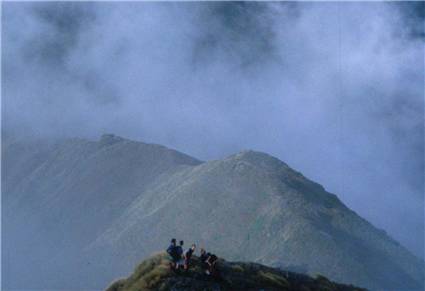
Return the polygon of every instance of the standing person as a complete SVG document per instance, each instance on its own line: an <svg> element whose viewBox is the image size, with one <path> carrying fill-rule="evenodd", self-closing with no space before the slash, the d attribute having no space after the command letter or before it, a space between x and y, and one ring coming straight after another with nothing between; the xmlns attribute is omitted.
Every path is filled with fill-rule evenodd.
<svg viewBox="0 0 425 291"><path fill-rule="evenodd" d="M179 266L184 266L184 257L183 259L184 252L183 248L184 242L185 241L181 240L176 248L176 252L177 254L178 260L176 264L176 269L178 269L181 267Z"/></svg>
<svg viewBox="0 0 425 291"><path fill-rule="evenodd" d="M190 261L192 256L196 249L196 245L194 244L192 244L191 248L188 249L184 254L184 269L187 271L189 268Z"/></svg>
<svg viewBox="0 0 425 291"><path fill-rule="evenodd" d="M171 269L176 268L179 258L177 251L176 239L172 237L170 245L167 249L167 252L170 257L171 261L170 262L170 267Z"/></svg>

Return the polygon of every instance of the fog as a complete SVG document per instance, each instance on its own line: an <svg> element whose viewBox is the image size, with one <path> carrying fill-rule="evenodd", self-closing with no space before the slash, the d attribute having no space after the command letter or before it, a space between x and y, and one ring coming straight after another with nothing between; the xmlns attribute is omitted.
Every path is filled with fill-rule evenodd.
<svg viewBox="0 0 425 291"><path fill-rule="evenodd" d="M417 255L423 257L424 229L424 100L423 3L317 3L273 2L231 3L209 2L161 3L139 2L116 3L108 2L55 2L43 3L5 2L2 13L2 119L4 136L48 138L81 137L96 139L103 133L113 133L127 138L166 145L205 160L220 158L244 149L254 149L274 155L305 175L321 184L359 214L387 232Z"/></svg>

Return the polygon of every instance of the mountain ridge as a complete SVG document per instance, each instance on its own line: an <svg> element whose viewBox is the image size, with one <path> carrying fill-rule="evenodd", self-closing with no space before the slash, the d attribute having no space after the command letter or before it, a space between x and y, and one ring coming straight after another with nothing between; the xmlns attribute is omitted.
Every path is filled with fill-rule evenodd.
<svg viewBox="0 0 425 291"><path fill-rule="evenodd" d="M245 150L222 159L202 161L163 146L144 143L106 134L97 141L76 138L47 146L35 146L10 143L3 150L3 176L6 208L3 214L3 221L13 222L6 226L5 250L9 251L16 262L10 262L12 273L20 274L29 245L35 246L40 255L32 255L35 262L44 263L52 271L63 265L62 259L70 263L67 277L85 276L91 272L100 272L99 278L91 281L87 278L79 280L83 287L97 288L107 280L130 270L137 261L156 250L158 243L168 240L170 236L183 237L202 243L208 242L212 249L230 259L254 261L276 267L290 268L308 273L321 273L334 280L379 289L411 287L420 288L423 276L423 263L383 231L376 228L342 203L337 196L326 191L322 185L310 180L275 157L258 151ZM47 272L39 276L45 281L49 279L53 287L64 286L60 278L55 282ZM39 283L40 279L27 275L19 280L25 285ZM30 265L23 269L29 274L37 274ZM44 248L45 236L49 238L48 249ZM5 276L6 283L15 281L9 276ZM54 258L45 262L48 255Z"/></svg>

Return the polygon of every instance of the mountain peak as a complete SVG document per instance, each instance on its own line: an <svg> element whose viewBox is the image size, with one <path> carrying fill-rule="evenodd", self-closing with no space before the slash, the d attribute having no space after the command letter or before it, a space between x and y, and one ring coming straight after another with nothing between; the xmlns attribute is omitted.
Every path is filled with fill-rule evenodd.
<svg viewBox="0 0 425 291"><path fill-rule="evenodd" d="M99 142L103 145L110 145L114 144L118 142L124 141L125 139L119 136L114 135L116 134L107 133L106 134L102 134L99 140Z"/></svg>
<svg viewBox="0 0 425 291"><path fill-rule="evenodd" d="M263 152L247 149L249 150L243 150L236 154L230 156L224 160L230 161L236 163L247 163L259 168L261 168L268 171L281 170L285 171L290 170L290 167L284 162L275 157Z"/></svg>
<svg viewBox="0 0 425 291"><path fill-rule="evenodd" d="M137 267L132 275L126 279L119 280L111 284L106 291L117 291L138 290L142 291L157 290L193 291L196 290L219 290L223 291L230 290L284 290L288 291L303 290L356 291L363 291L364 289L355 287L351 285L345 285L332 282L326 278L319 275L314 278L306 275L285 271L255 263L235 262L229 262L219 258L217 265L218 277L213 277L205 274L203 268L201 261L198 257L193 256L191 262L191 268L186 272L182 270L176 271L169 270L169 261L165 253L159 253L145 260Z"/></svg>
<svg viewBox="0 0 425 291"><path fill-rule="evenodd" d="M259 157L269 157L271 156L263 152L257 151L250 149L245 149L239 152L234 155L235 158L240 158L240 159L244 158L255 157L261 158Z"/></svg>

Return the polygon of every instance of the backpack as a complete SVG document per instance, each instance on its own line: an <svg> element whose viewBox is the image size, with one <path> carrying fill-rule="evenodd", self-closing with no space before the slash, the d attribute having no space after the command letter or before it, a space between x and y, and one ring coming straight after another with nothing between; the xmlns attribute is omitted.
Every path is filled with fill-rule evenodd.
<svg viewBox="0 0 425 291"><path fill-rule="evenodd" d="M177 258L178 257L177 246L173 245L170 245L167 249L167 253L173 258Z"/></svg>
<svg viewBox="0 0 425 291"><path fill-rule="evenodd" d="M178 257L181 257L183 254L183 248L180 246L176 246L176 253Z"/></svg>

